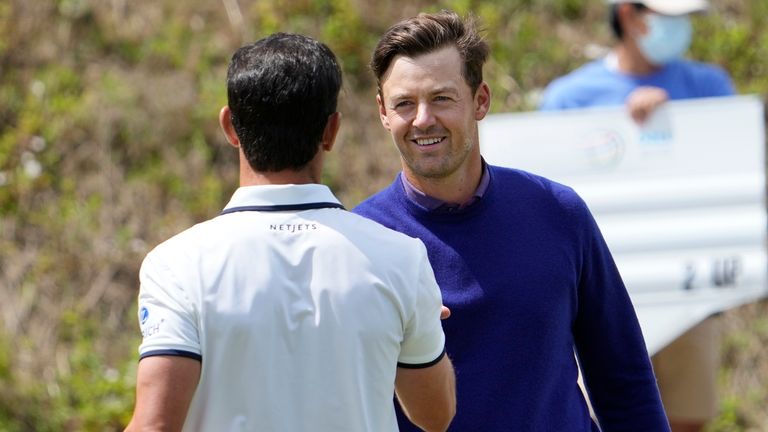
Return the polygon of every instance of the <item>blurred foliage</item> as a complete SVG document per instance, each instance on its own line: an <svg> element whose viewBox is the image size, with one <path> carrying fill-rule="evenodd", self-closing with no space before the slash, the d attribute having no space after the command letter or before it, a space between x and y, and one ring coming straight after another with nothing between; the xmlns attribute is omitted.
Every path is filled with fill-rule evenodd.
<svg viewBox="0 0 768 432"><path fill-rule="evenodd" d="M559 0L421 0L381 2L366 0L259 0L185 1L7 0L0 3L0 293L0 382L5 390L0 397L0 431L120 430L131 415L138 335L135 313L138 266L150 247L194 223L215 215L237 185L236 156L218 131L217 112L226 100L224 80L228 59L239 45L275 31L301 32L324 41L337 53L344 69L345 86L340 103L344 119L337 150L330 158L323 178L349 207L389 183L398 167L397 154L376 119L374 82L366 66L379 34L400 18L445 7L478 16L493 50L485 77L492 89L494 112L535 109L541 89L552 79L577 67L611 44L603 1ZM768 94L768 2L761 0L715 0L712 13L697 18L692 56L727 68L741 93ZM748 320L732 313L732 334L725 348L723 412L709 431L765 430L768 420L759 410L766 405L766 378L754 383L759 354L767 339L764 304L754 306ZM761 323L763 331L753 332L754 323Z"/></svg>

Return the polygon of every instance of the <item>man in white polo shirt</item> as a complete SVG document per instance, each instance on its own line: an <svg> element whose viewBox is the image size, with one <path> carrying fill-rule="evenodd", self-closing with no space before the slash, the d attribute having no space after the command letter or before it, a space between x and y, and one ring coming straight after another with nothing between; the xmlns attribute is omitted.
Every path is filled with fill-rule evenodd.
<svg viewBox="0 0 768 432"><path fill-rule="evenodd" d="M219 119L228 141L240 151L240 187L219 216L190 228L156 247L145 259L140 272L139 317L143 338L138 369L136 407L128 430L246 431L397 431L392 397L395 393L411 419L425 430L446 430L455 410L453 366L444 354L444 337L440 322L441 298L422 243L344 210L328 188L319 184L325 152L332 148L341 121L336 108L342 76L334 54L323 44L304 36L278 33L237 50L227 73L228 106L222 108Z"/></svg>

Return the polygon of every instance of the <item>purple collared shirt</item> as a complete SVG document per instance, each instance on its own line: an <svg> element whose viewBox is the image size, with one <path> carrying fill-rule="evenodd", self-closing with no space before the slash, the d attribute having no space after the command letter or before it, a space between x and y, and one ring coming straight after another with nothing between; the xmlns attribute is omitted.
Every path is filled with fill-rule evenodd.
<svg viewBox="0 0 768 432"><path fill-rule="evenodd" d="M417 189L414 185L409 182L403 172L400 173L400 178L404 188L407 198L415 204L429 211L451 212L463 209L481 199L488 187L489 183L489 171L486 163L483 161L483 168L480 182L473 195L468 201L461 204L451 203L429 196Z"/></svg>

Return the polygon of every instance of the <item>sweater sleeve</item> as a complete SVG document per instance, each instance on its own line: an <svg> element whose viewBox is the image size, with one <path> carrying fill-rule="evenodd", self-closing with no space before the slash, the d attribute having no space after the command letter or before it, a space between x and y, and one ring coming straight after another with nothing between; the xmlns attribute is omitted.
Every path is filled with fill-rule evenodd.
<svg viewBox="0 0 768 432"><path fill-rule="evenodd" d="M581 270L578 291L578 310L574 324L574 339L585 382L594 410L603 430L608 432L621 431L670 431L642 334L632 303L608 248L590 212L582 201L580 207L580 219L583 227L581 240L582 248Z"/></svg>

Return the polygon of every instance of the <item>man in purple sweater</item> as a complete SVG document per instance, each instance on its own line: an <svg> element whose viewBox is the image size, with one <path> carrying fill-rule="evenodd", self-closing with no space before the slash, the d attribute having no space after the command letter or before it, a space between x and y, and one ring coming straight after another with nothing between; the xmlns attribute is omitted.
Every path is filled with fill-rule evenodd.
<svg viewBox="0 0 768 432"><path fill-rule="evenodd" d="M655 110L669 100L705 98L735 95L735 89L727 72L717 65L695 61L684 57L693 36L690 15L708 9L707 0L610 0L610 26L615 37L615 44L606 56L588 63L570 73L555 80L547 86L541 104L541 110L557 110L603 106L625 106L631 117L640 124L646 121ZM720 362L721 323L718 317L712 317L694 327L655 355L652 359L663 401L673 432L700 432L717 414L719 409L717 384Z"/></svg>
<svg viewBox="0 0 768 432"><path fill-rule="evenodd" d="M425 242L445 303L453 314L443 322L447 350L457 373L457 413L449 431L553 431L557 432L620 431L670 431L636 315L610 253L586 205L571 188L526 172L486 165L479 152L478 123L489 111L490 91L481 74L489 49L470 19L464 20L450 11L433 14L422 14L394 25L384 34L374 51L371 66L378 83L377 101L381 120L401 154L403 170L389 187L360 204L354 211ZM599 426L594 422L578 384L578 359ZM401 414L399 419L401 431L418 430Z"/></svg>

